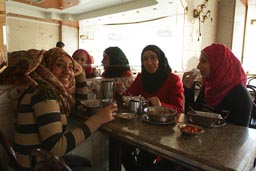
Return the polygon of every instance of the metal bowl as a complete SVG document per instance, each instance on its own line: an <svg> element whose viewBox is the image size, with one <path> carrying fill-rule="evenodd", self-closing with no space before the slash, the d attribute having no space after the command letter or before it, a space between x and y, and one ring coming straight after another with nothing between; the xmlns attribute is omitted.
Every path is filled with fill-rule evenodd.
<svg viewBox="0 0 256 171"><path fill-rule="evenodd" d="M190 111L186 114L188 114L189 120L191 122L204 127L211 127L216 123L221 120L223 120L222 116L221 115L221 114L209 112L197 111Z"/></svg>
<svg viewBox="0 0 256 171"><path fill-rule="evenodd" d="M155 122L170 122L174 120L176 116L177 112L175 109L159 106L152 106L144 108L144 111L148 117L149 120Z"/></svg>

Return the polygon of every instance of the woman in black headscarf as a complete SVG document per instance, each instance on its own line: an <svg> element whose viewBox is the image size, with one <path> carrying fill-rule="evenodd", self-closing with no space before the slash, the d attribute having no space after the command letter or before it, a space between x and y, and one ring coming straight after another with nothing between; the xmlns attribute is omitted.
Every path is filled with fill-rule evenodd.
<svg viewBox="0 0 256 171"><path fill-rule="evenodd" d="M103 57L102 63L104 67L104 72L102 73L102 77L107 78L124 77L128 77L132 76L132 73L130 68L128 59L127 58L123 51L118 47L110 47L104 50Z"/></svg>
<svg viewBox="0 0 256 171"><path fill-rule="evenodd" d="M162 106L170 108L175 109L178 113L183 112L183 86L181 80L179 76L171 72L172 71L168 63L168 61L163 51L158 47L154 45L147 45L143 50L141 54L141 62L142 72L138 74L136 78L130 87L126 91L123 95L130 95L136 96L140 95L148 99L152 106ZM122 154L122 162L126 170L127 171L134 171L138 170L142 171L159 170L163 171L170 170L174 167L172 163L148 152L141 150L140 151L139 155L136 156L136 160L132 154L136 154L135 147L124 143Z"/></svg>

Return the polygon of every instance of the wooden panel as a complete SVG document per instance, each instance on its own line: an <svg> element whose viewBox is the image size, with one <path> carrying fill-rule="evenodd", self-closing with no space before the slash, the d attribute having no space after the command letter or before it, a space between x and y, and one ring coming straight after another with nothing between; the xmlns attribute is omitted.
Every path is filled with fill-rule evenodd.
<svg viewBox="0 0 256 171"><path fill-rule="evenodd" d="M78 0L41 0L40 2L38 1L39 2L35 2L32 0L12 0L15 1L31 5L43 8L52 8L61 9L59 10L67 8L74 6L78 4Z"/></svg>

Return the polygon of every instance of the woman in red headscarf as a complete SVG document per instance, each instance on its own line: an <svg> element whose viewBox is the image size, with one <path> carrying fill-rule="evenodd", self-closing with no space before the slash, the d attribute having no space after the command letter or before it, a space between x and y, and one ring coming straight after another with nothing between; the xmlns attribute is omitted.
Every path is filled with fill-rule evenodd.
<svg viewBox="0 0 256 171"><path fill-rule="evenodd" d="M83 49L79 49L77 50L73 53L72 58L76 60L83 68L85 72L86 76L86 78L89 78L94 77L93 70L92 65L91 67L92 62L92 58L91 57L87 51Z"/></svg>
<svg viewBox="0 0 256 171"><path fill-rule="evenodd" d="M196 110L209 111L219 113L223 113L223 111L228 111L229 115L226 119L227 122L243 126L248 126L249 122L252 105L252 101L250 95L247 90L245 85L246 85L247 78L245 73L240 62L237 57L233 54L229 48L223 44L217 44L215 43L207 47L202 50L201 54L197 68L200 72L202 77L202 86L199 95L194 103L194 93L193 89L195 76L192 71L185 72L183 76L183 82L185 89L185 111L188 111L188 107L191 106Z"/></svg>

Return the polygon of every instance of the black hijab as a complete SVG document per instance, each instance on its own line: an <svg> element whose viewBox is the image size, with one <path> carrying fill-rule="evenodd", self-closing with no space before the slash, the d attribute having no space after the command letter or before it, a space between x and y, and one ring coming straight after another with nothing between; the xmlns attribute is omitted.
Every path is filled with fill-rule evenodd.
<svg viewBox="0 0 256 171"><path fill-rule="evenodd" d="M110 62L110 67L109 65L105 72L104 77L109 78L117 77L121 77L124 72L128 70L129 72L130 70L129 62L126 56L122 50L118 47L110 47L106 49L105 50L104 52L109 56Z"/></svg>
<svg viewBox="0 0 256 171"><path fill-rule="evenodd" d="M169 65L168 60L165 55L163 51L158 47L154 45L147 45L143 50L141 54L142 75L142 86L144 91L150 93L152 93L158 90L164 83L168 77L169 73L173 71ZM157 71L154 73L150 73L146 71L143 65L143 53L147 51L153 51L157 56L159 62Z"/></svg>

